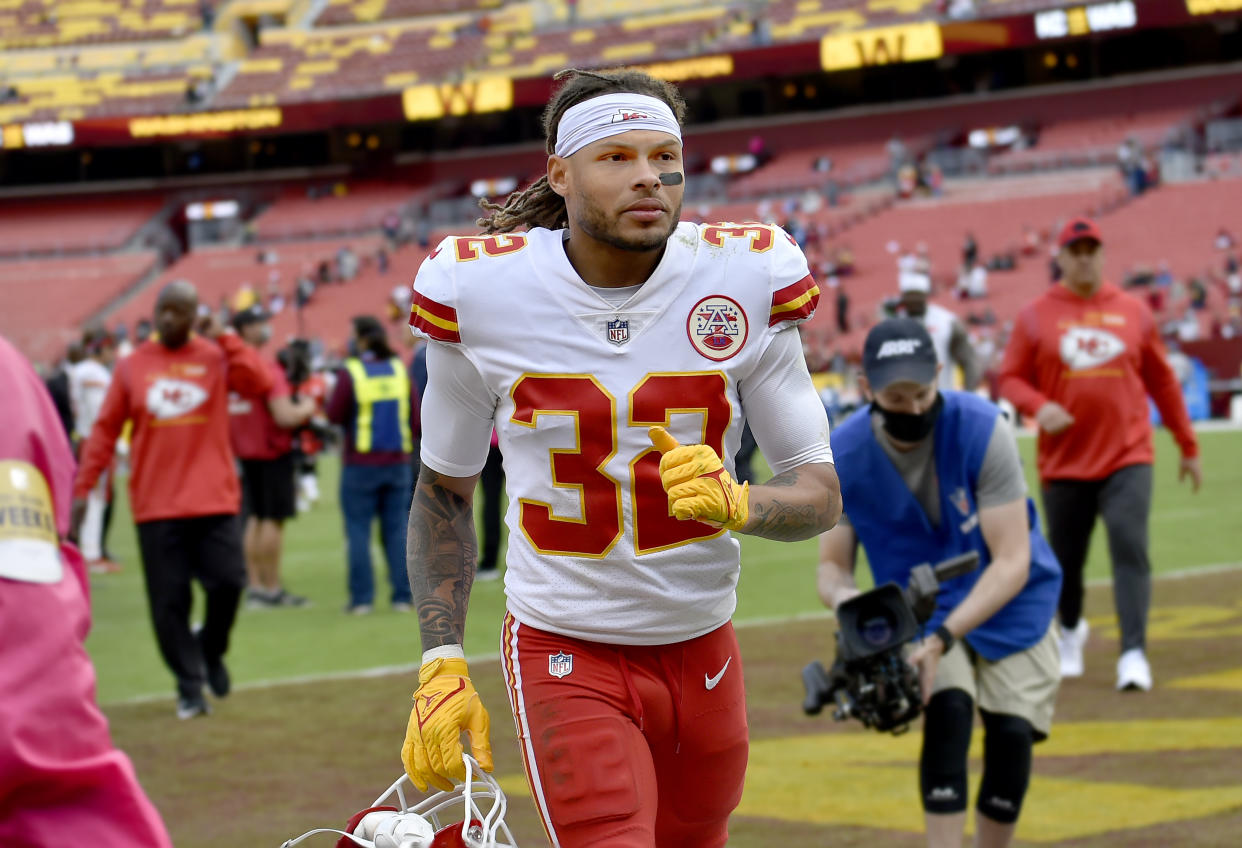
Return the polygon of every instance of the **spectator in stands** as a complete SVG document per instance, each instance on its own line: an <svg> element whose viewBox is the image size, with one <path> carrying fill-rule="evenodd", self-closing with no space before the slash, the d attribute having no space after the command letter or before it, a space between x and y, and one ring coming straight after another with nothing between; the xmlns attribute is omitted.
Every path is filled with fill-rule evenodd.
<svg viewBox="0 0 1242 848"><path fill-rule="evenodd" d="M967 232L962 250L962 262L963 266L971 267L978 262L978 254L979 250L977 242L973 232Z"/></svg>
<svg viewBox="0 0 1242 848"><path fill-rule="evenodd" d="M21 98L16 87L10 84L0 84L0 104L13 102Z"/></svg>
<svg viewBox="0 0 1242 848"><path fill-rule="evenodd" d="M1224 251L1232 250L1236 245L1236 241L1230 231L1226 227L1221 227L1215 237L1214 244L1217 250Z"/></svg>
<svg viewBox="0 0 1242 848"><path fill-rule="evenodd" d="M409 458L413 448L413 417L419 401L404 364L393 352L382 323L371 315L354 317L351 353L340 370L326 410L329 420L344 427L345 436L340 496L347 538L349 602L345 612L357 615L370 614L374 603L374 586L370 550L371 526L378 515L387 563L393 610L403 612L412 610L412 596L405 564L406 529L413 483Z"/></svg>
<svg viewBox="0 0 1242 848"><path fill-rule="evenodd" d="M982 298L987 296L987 284L988 272L986 267L981 263L965 264L959 273L956 289L957 296L962 299L975 298Z"/></svg>
<svg viewBox="0 0 1242 848"><path fill-rule="evenodd" d="M898 135L893 135L886 144L886 150L889 160L889 164L890 174L895 177L902 166L904 166L909 160L909 155L907 147Z"/></svg>
<svg viewBox="0 0 1242 848"><path fill-rule="evenodd" d="M232 308L234 314L242 312L257 304L258 300L258 295L253 286L247 282L243 282L233 297Z"/></svg>
<svg viewBox="0 0 1242 848"><path fill-rule="evenodd" d="M904 277L899 284L899 301L898 312L918 321L925 327L935 348L937 362L941 365L937 378L937 386L941 391L955 389L955 371L960 367L962 374L962 389L973 392L981 380L981 369L965 327L953 312L929 301L930 290L930 276L913 274Z"/></svg>
<svg viewBox="0 0 1242 848"><path fill-rule="evenodd" d="M387 250L382 246L377 250L376 257L376 265L377 269L380 274L385 274L389 271L390 259Z"/></svg>
<svg viewBox="0 0 1242 848"><path fill-rule="evenodd" d="M999 390L1022 414L1033 417L1039 425L1038 464L1050 541L1065 574L1059 605L1062 676L1081 677L1088 626L1082 616L1083 576L1088 544L1098 514L1108 533L1122 652L1117 667L1117 689L1149 690L1153 674L1145 654L1150 585L1147 524L1151 505L1153 448L1148 399L1149 393L1181 449L1180 475L1197 491L1202 480L1197 443L1178 382L1167 363L1153 316L1140 300L1102 281L1102 235L1093 220L1071 219L1058 238L1063 280L1019 313L1002 363Z"/></svg>
<svg viewBox="0 0 1242 848"><path fill-rule="evenodd" d="M197 320L198 294L189 282L175 281L162 288L155 306L159 339L140 343L132 355L117 364L105 401L82 453L82 463L74 485L72 532L77 539L87 506L86 497L110 463L123 425L132 421L130 501L137 527L150 612L161 654L176 679L178 718L187 719L210 712L203 694L204 681L218 698L228 694L231 682L223 660L246 577L238 517L240 491L229 439L228 390L259 396L270 390L271 378L256 353L209 315ZM191 578L199 579L206 597L203 625L196 635L190 630ZM198 335L190 332L197 321Z"/></svg>
<svg viewBox="0 0 1242 848"><path fill-rule="evenodd" d="M314 294L316 287L314 280L305 272L296 280L295 291L295 302L298 309L303 309L309 304Z"/></svg>
<svg viewBox="0 0 1242 848"><path fill-rule="evenodd" d="M82 342L86 357L75 366L70 375L70 396L74 414L74 426L76 438L80 443L88 437L101 408L111 382L111 369L115 361L115 346L112 338L101 326L85 331ZM87 496L87 508L79 538L79 546L87 568L91 573L116 573L121 567L103 553L109 502L112 498L114 468L110 466L105 469L96 485Z"/></svg>
<svg viewBox="0 0 1242 848"><path fill-rule="evenodd" d="M761 135L757 134L750 138L747 149L749 154L754 157L756 163L756 167L761 167L771 159L771 153L768 148L765 140Z"/></svg>
<svg viewBox="0 0 1242 848"><path fill-rule="evenodd" d="M35 372L15 348L0 336L0 395L4 400L3 426L0 430L0 461L7 467L0 479L0 513L26 516L26 521L9 522L0 538L0 756L4 778L0 783L0 846L49 845L63 834L89 834L88 841L97 848L170 848L172 844L157 811L140 787L129 759L112 744L106 718L96 704L96 675L83 643L90 626L90 595L81 557L71 541L61 541L70 532L70 504L75 463L69 441L57 425L58 415Z"/></svg>
<svg viewBox="0 0 1242 848"><path fill-rule="evenodd" d="M847 292L836 276L828 277L828 284L830 288L835 287L836 291L835 303L836 313L836 321L838 332L843 335L850 331L849 310L850 300Z"/></svg>
<svg viewBox="0 0 1242 848"><path fill-rule="evenodd" d="M233 449L240 461L243 492L243 544L248 582L246 601L249 608L295 607L306 605L308 599L285 590L281 577L284 522L296 514L293 430L307 423L316 408L310 398L294 399L283 369L274 359L261 357L269 378L267 391L252 393L236 392L230 396L230 435ZM270 339L270 316L257 305L234 315L233 326L241 339L258 353Z"/></svg>
<svg viewBox="0 0 1242 848"><path fill-rule="evenodd" d="M338 280L343 283L353 280L356 276L360 268L360 261L352 247L346 245L339 249L336 256L337 274Z"/></svg>
<svg viewBox="0 0 1242 848"><path fill-rule="evenodd" d="M1227 290L1231 303L1235 303L1238 299L1242 298L1242 266L1241 268L1237 254L1230 254L1226 259L1224 268Z"/></svg>
<svg viewBox="0 0 1242 848"><path fill-rule="evenodd" d="M389 211L384 216L381 223L381 227L386 237L390 242L395 243L399 234L401 225L401 218L396 211Z"/></svg>

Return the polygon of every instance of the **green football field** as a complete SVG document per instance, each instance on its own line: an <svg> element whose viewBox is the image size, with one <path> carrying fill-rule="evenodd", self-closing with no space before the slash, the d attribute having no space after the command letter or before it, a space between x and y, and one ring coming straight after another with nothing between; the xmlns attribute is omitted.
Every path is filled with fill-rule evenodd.
<svg viewBox="0 0 1242 848"><path fill-rule="evenodd" d="M228 659L236 686L245 687L269 681L325 676L417 664L420 653L415 617L387 609L382 562L374 545L378 591L376 613L362 618L342 614L346 600L343 525L336 498L338 464L331 457L321 463L322 501L286 527L284 574L287 587L312 599L310 608L241 612ZM1242 430L1201 432L1205 484L1197 495L1177 480L1177 454L1167 433L1158 433L1154 504L1151 525L1153 567L1160 572L1238 562L1242 527ZM112 549L125 566L121 574L92 577L94 621L88 647L98 670L100 702L106 705L147 697L171 698L173 683L157 654L146 609L135 535L123 493L120 497L110 539ZM822 613L814 588L815 542L784 544L744 536L738 622ZM499 581L474 586L466 637L468 654L495 653L504 594ZM1102 528L1093 538L1088 576L1105 578L1109 566ZM1033 488L1033 440L1024 437L1020 442Z"/></svg>

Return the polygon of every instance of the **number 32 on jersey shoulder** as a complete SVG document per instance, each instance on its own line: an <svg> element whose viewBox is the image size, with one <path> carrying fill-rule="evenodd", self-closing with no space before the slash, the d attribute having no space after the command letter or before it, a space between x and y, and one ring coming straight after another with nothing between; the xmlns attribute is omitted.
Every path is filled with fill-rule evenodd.
<svg viewBox="0 0 1242 848"><path fill-rule="evenodd" d="M514 406L511 421L535 429L541 416L558 415L574 417L577 440L574 449L550 449L551 485L579 490L583 516L567 518L554 516L549 503L523 498L520 502L520 526L529 543L541 554L604 558L620 540L623 530L621 484L604 470L618 451L616 398L590 374L523 374L510 390ZM700 413L703 418L703 443L724 456L723 438L732 418L732 408L726 394L727 378L721 371L685 373L650 373L629 392L629 427L669 426L673 413ZM660 453L652 446L631 459L629 469L635 552L641 555L720 535L723 531L696 521L679 521L669 514L667 498L659 477Z"/></svg>

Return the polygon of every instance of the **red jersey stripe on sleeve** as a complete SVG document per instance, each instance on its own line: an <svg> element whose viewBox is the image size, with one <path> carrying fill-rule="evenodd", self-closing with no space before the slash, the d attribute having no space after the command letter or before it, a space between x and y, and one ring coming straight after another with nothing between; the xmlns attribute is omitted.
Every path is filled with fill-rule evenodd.
<svg viewBox="0 0 1242 848"><path fill-rule="evenodd" d="M778 290L773 296L769 322L769 327L785 321L793 321L808 318L813 314L818 304L820 289L811 275L807 275L802 280Z"/></svg>
<svg viewBox="0 0 1242 848"><path fill-rule="evenodd" d="M410 325L435 340L456 343L461 343L456 310L450 307L430 299L415 290L412 295Z"/></svg>

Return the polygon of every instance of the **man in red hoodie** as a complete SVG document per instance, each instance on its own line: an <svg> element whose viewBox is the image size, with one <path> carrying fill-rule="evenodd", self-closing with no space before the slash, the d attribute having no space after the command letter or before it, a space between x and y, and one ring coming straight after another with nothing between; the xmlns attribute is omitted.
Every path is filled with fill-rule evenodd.
<svg viewBox="0 0 1242 848"><path fill-rule="evenodd" d="M0 570L0 846L52 846L81 841L96 848L172 848L160 816L139 785L129 758L111 743L107 720L96 704L94 667L82 646L90 627L89 587L84 563L75 545L65 540L75 459L53 403L41 380L17 350L0 336Z"/></svg>
<svg viewBox="0 0 1242 848"><path fill-rule="evenodd" d="M82 464L74 485L73 528L75 536L85 509L85 498L111 460L117 438L126 420L133 420L129 493L138 533L150 611L161 655L177 679L178 717L189 718L209 712L203 694L204 681L218 698L227 694L231 684L223 661L246 576L238 519L240 489L229 434L228 390L262 396L271 389L271 376L256 352L233 334L225 333L211 314L198 321L197 292L189 282L175 280L160 291L154 319L159 339L141 343L130 356L119 362L101 410L82 453ZM190 631L191 577L200 580L206 596L204 625L197 636ZM197 321L198 336L190 331Z"/></svg>
<svg viewBox="0 0 1242 848"><path fill-rule="evenodd" d="M1180 479L1189 477L1196 492L1202 479L1197 444L1177 379L1167 361L1152 314L1142 301L1102 281L1102 237L1095 222L1077 218L1068 223L1059 237L1061 282L1020 312L1001 367L999 392L1039 424L1038 463L1050 543L1065 572L1059 606L1063 677L1082 676L1087 624L1082 618L1083 570L1090 536L1098 514L1108 533L1114 580L1114 600L1121 627L1121 655L1117 668L1118 690L1150 690L1153 678L1145 652L1145 631L1150 598L1148 527L1152 488L1153 440L1147 398L1150 394L1181 450Z"/></svg>

